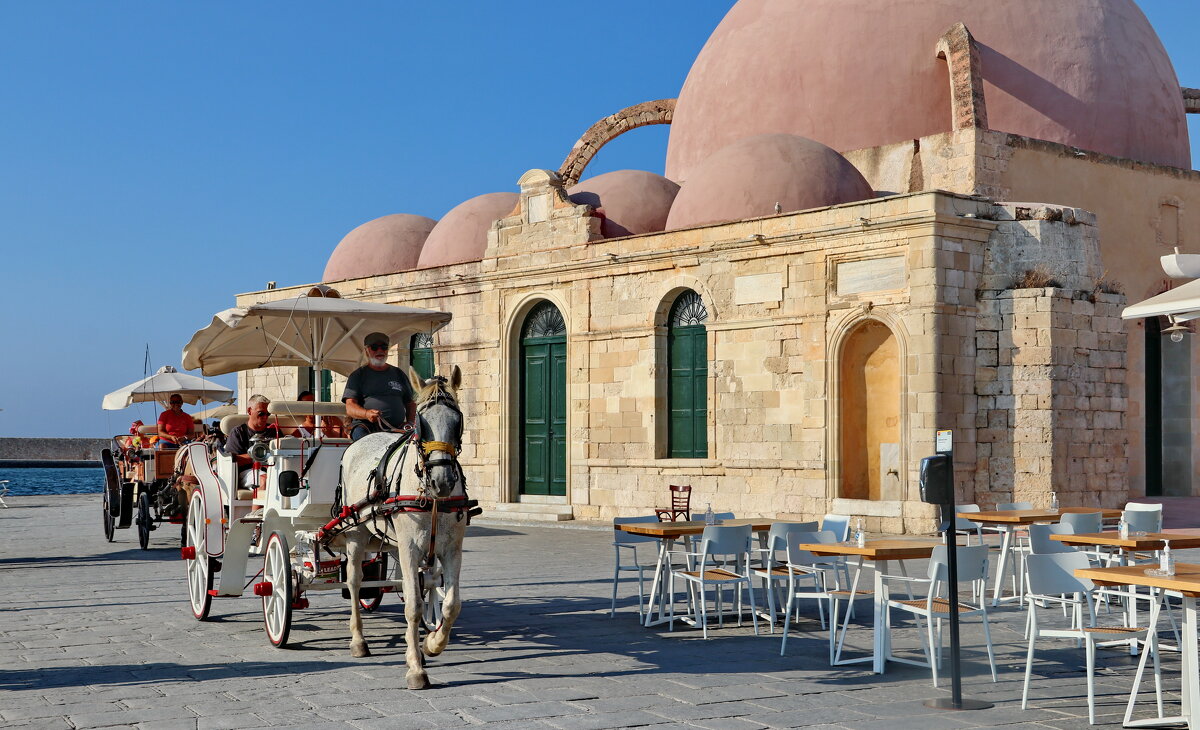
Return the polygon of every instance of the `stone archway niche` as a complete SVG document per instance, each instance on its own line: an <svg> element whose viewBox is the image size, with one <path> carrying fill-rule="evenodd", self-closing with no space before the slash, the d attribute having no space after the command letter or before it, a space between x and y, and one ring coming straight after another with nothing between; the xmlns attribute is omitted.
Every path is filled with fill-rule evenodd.
<svg viewBox="0 0 1200 730"><path fill-rule="evenodd" d="M841 401L841 482L838 496L847 499L874 500L897 500L901 498L899 473L900 459L900 374L899 343L890 329L881 322L869 320L857 326L848 336L843 347L840 365Z"/></svg>

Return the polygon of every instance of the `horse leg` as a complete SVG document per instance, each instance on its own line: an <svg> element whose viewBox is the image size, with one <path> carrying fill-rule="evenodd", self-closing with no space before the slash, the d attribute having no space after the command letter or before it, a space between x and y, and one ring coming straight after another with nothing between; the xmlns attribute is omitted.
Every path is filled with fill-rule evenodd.
<svg viewBox="0 0 1200 730"><path fill-rule="evenodd" d="M350 621L350 629L351 635L350 652L352 657L360 658L370 656L370 651L363 636L359 596L363 577L362 562L365 555L365 541L360 533L356 532L346 537L346 559L347 585L350 595L351 616Z"/></svg>
<svg viewBox="0 0 1200 730"><path fill-rule="evenodd" d="M413 549L404 550L404 561L402 567L402 580L405 606L406 628L406 663L408 668L406 678L408 689L426 689L429 685L428 674L424 671L420 639L420 627L423 613L422 598L419 586L419 558Z"/></svg>
<svg viewBox="0 0 1200 730"><path fill-rule="evenodd" d="M458 548L445 550L439 557L441 564L445 593L442 603L442 622L426 639L424 647L427 655L436 656L444 651L450 639L451 630L461 610L461 599L459 587L459 577L462 560L461 540L454 540Z"/></svg>

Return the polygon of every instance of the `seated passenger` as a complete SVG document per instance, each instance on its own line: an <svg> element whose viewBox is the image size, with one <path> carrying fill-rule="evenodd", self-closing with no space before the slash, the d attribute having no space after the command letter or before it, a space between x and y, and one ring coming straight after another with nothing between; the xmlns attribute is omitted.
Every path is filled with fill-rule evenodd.
<svg viewBox="0 0 1200 730"><path fill-rule="evenodd" d="M224 449L226 454L233 457L239 468L239 483L243 488L255 489L259 484L257 466L248 454L252 442L257 438L275 439L279 437L279 433L275 426L269 423L270 414L267 407L270 401L265 396L256 394L249 399L249 421L234 428L228 436Z"/></svg>
<svg viewBox="0 0 1200 730"><path fill-rule="evenodd" d="M321 419L322 436L326 438L346 438L345 419L335 416L324 416Z"/></svg>
<svg viewBox="0 0 1200 730"><path fill-rule="evenodd" d="M301 425L290 434L293 436L310 440L315 438L317 430L315 416L307 413ZM316 400L313 392L305 390L299 394L298 400L304 402L312 402Z"/></svg>
<svg viewBox="0 0 1200 730"><path fill-rule="evenodd" d="M172 394L169 399L169 409L162 412L157 421L158 438L157 449L175 449L190 440L194 431L194 423L193 418L182 410L183 400L181 394Z"/></svg>

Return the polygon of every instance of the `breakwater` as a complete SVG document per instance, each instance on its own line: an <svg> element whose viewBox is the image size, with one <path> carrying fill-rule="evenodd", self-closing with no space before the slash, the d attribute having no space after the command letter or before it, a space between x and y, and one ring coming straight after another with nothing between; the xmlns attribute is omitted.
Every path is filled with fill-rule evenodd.
<svg viewBox="0 0 1200 730"><path fill-rule="evenodd" d="M109 444L109 439L99 438L0 438L0 466L19 468L30 467L94 467L98 465L101 457L101 450Z"/></svg>

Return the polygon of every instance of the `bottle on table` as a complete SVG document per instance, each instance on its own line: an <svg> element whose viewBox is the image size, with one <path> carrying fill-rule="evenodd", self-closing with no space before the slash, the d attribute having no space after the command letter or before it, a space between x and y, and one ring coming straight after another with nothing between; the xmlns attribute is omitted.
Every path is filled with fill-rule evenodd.
<svg viewBox="0 0 1200 730"><path fill-rule="evenodd" d="M1122 540L1127 540L1130 535L1130 529L1129 524L1123 516L1118 525L1119 538Z"/></svg>
<svg viewBox="0 0 1200 730"><path fill-rule="evenodd" d="M1167 576L1173 576L1175 573L1175 564L1173 556L1170 549L1169 540L1164 540L1164 544L1163 549L1160 554L1160 571Z"/></svg>
<svg viewBox="0 0 1200 730"><path fill-rule="evenodd" d="M857 547L865 547L866 538L866 534L863 528L862 518L857 518L856 525L854 532L854 540Z"/></svg>
<svg viewBox="0 0 1200 730"><path fill-rule="evenodd" d="M1051 497L1051 510L1058 511L1060 508L1058 496L1056 492L1052 492Z"/></svg>
<svg viewBox="0 0 1200 730"><path fill-rule="evenodd" d="M715 515L711 507L711 503L707 503L706 510L704 514L704 524L707 526L711 526L716 524L716 520Z"/></svg>

